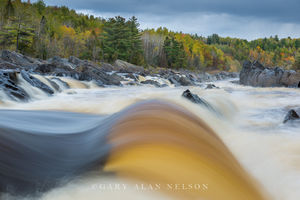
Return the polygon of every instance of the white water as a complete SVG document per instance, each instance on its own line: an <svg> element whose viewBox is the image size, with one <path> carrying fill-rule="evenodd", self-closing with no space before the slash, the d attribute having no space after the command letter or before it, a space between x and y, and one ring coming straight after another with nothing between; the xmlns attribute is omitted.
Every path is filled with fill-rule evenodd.
<svg viewBox="0 0 300 200"><path fill-rule="evenodd" d="M300 199L300 125L282 124L283 118L290 108L300 107L300 90L287 88L255 88L236 85L226 81L213 83L222 89L206 90L200 87L189 87L190 90L206 100L222 113L224 117L220 117L200 106L191 103L180 96L186 88L155 88L151 86L133 86L104 88L90 87L93 89L69 89L50 98L39 93L38 99L28 103L11 102L4 104L0 104L0 108L21 109L54 110L63 110L79 112L106 114L114 113L139 100L156 98L165 99L175 102L185 107L202 118L217 132L247 171L261 183L261 187L269 193L273 199L296 200ZM122 199L166 199L166 197L156 194L128 190L124 191L104 192L100 190L91 189L92 185L104 183L123 183L130 184L126 181L115 178L107 180L100 176L91 175L80 178L65 186L51 191L43 195L42 199L49 200L59 199L63 200L72 199L99 199L105 195L105 199L119 199L117 195L122 195ZM87 88L87 83L83 84L72 81L73 87ZM27 91L31 93L36 91Z"/></svg>

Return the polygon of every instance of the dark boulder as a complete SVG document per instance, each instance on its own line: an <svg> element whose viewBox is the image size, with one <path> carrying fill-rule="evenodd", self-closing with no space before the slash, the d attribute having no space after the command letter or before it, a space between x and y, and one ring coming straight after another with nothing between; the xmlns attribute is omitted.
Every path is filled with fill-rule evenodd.
<svg viewBox="0 0 300 200"><path fill-rule="evenodd" d="M29 99L29 96L26 91L19 86L18 85L18 79L17 74L18 72L14 70L1 70L0 73L0 87L5 93L5 94L13 100L21 100L25 101Z"/></svg>
<svg viewBox="0 0 300 200"><path fill-rule="evenodd" d="M299 119L300 119L300 118L296 111L292 109L292 110L289 111L285 117L283 123L287 123L289 121L293 121Z"/></svg>
<svg viewBox="0 0 300 200"><path fill-rule="evenodd" d="M161 84L156 81L152 80L148 80L140 82L143 84L148 84L153 85L157 87L161 87Z"/></svg>
<svg viewBox="0 0 300 200"><path fill-rule="evenodd" d="M203 99L201 98L197 95L190 92L191 91L187 89L187 90L184 91L182 95L185 98L194 103L201 105L205 107L209 110L213 111L213 112L217 113L215 109L207 102Z"/></svg>
<svg viewBox="0 0 300 200"><path fill-rule="evenodd" d="M120 76L115 73L111 74L108 73L103 71L99 68L91 66L82 66L77 68L76 67L76 71L79 75L79 76L78 80L87 81L92 81L92 80L96 81L98 85L118 85L118 86L122 85L121 83L124 79Z"/></svg>
<svg viewBox="0 0 300 200"><path fill-rule="evenodd" d="M75 66L74 64L69 62L67 59L59 57L60 56L56 56L48 60L49 63L56 66L56 67L61 68L69 68L74 69L76 68L76 64ZM75 61L75 56L74 59ZM71 59L72 61L72 58Z"/></svg>
<svg viewBox="0 0 300 200"><path fill-rule="evenodd" d="M190 86L195 85L189 78L182 76L180 76L176 74L169 76L168 80L177 87L178 86Z"/></svg>
<svg viewBox="0 0 300 200"><path fill-rule="evenodd" d="M19 66L14 64L0 59L0 69L18 69L21 67Z"/></svg>
<svg viewBox="0 0 300 200"><path fill-rule="evenodd" d="M42 64L44 65L40 65L33 71L44 75L50 75L62 77L69 77L82 81L95 81L99 86L108 85L121 85L120 81L124 80L123 78L116 74L110 74L104 71L100 68L96 66L90 65L89 64L85 65L78 66L73 69L67 65L62 65L58 67L54 64Z"/></svg>
<svg viewBox="0 0 300 200"><path fill-rule="evenodd" d="M75 79L78 79L79 77L79 73L78 73L74 70L71 68L67 66L62 66L58 67L54 64L41 64L43 65L39 65L32 71L43 75L49 75L65 77L71 77Z"/></svg>
<svg viewBox="0 0 300 200"><path fill-rule="evenodd" d="M132 73L128 73L123 76L130 79L131 79L135 81L138 81L138 76Z"/></svg>
<svg viewBox="0 0 300 200"><path fill-rule="evenodd" d="M63 82L60 78L54 77L55 78L51 78L51 82L52 81L58 84L58 83L63 85L64 88L69 89L70 87L68 83L64 81Z"/></svg>
<svg viewBox="0 0 300 200"><path fill-rule="evenodd" d="M119 66L115 66L108 63L102 62L100 64L100 68L101 70L106 72L119 71L121 68Z"/></svg>
<svg viewBox="0 0 300 200"><path fill-rule="evenodd" d="M25 80L31 85L34 87L41 89L41 90L50 95L54 94L54 92L49 86L42 82L38 79L33 76L27 72L23 70L22 69L21 74L22 76L24 80Z"/></svg>
<svg viewBox="0 0 300 200"><path fill-rule="evenodd" d="M207 84L206 88L204 89L219 89L219 87L218 87L213 84Z"/></svg>
<svg viewBox="0 0 300 200"><path fill-rule="evenodd" d="M56 91L61 92L62 91L59 85L54 81L47 78L45 78L48 82Z"/></svg>
<svg viewBox="0 0 300 200"><path fill-rule="evenodd" d="M195 85L189 78L182 76L178 79L178 82L183 86L190 86Z"/></svg>
<svg viewBox="0 0 300 200"><path fill-rule="evenodd" d="M171 84L175 85L175 87L178 87L182 85L175 79L177 78L171 77L167 80L169 80Z"/></svg>
<svg viewBox="0 0 300 200"><path fill-rule="evenodd" d="M145 71L143 67L132 64L122 60L116 60L114 64L115 67L119 69L119 72L126 73L144 73Z"/></svg>
<svg viewBox="0 0 300 200"><path fill-rule="evenodd" d="M1 54L1 59L11 64L13 64L19 67L19 68L26 69L30 70L31 69L35 67L39 64L41 64L41 62L39 60L31 58L15 52L6 50L3 50Z"/></svg>

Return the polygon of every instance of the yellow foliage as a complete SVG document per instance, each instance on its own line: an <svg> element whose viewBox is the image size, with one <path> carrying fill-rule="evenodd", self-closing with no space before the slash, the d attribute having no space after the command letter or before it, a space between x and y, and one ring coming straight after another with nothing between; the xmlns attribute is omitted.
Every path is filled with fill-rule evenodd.
<svg viewBox="0 0 300 200"><path fill-rule="evenodd" d="M67 37L65 36L72 38L74 38L76 36L76 32L75 31L72 27L68 27L64 25L62 26L60 26L60 30L58 31L60 31L60 35L64 37Z"/></svg>

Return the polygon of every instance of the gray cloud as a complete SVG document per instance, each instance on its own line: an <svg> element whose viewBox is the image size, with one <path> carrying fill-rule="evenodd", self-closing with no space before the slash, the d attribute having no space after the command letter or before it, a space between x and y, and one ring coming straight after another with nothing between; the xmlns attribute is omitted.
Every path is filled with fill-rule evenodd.
<svg viewBox="0 0 300 200"><path fill-rule="evenodd" d="M80 12L106 18L118 15L129 17L133 15L137 16L142 28L156 28L160 26L164 26L175 31L180 31L188 33L195 33L206 36L215 33L225 36L237 37L249 39L254 39L260 37L268 37L276 34L282 37L300 37L300 17L298 9L300 8L300 0L253 0L249 1L243 0L150 0L79 0L44 0L49 5L65 5Z"/></svg>
<svg viewBox="0 0 300 200"><path fill-rule="evenodd" d="M46 0L47 4L58 5L66 5L75 9L91 9L100 12L133 13L131 14L148 13L164 15L175 15L179 13L193 13L197 12L216 13L225 13L227 14L245 17L259 17L272 19L277 21L288 22L299 22L300 18L299 10L300 6L300 0L225 0L154 0L83 0Z"/></svg>

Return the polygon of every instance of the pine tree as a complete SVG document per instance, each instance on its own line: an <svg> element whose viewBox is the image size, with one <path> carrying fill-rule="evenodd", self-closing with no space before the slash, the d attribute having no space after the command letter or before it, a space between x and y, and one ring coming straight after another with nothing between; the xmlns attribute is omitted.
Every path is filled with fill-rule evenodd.
<svg viewBox="0 0 300 200"><path fill-rule="evenodd" d="M29 50L33 40L34 33L34 29L27 25L29 21L28 20L28 16L29 16L28 12L21 2L17 1L16 1L14 6L10 0L8 0L6 7L5 16L6 16L7 22L0 33L0 42L4 47L8 47L11 45L15 45L15 50L20 52L25 53L25 50Z"/></svg>
<svg viewBox="0 0 300 200"><path fill-rule="evenodd" d="M13 4L12 4L11 0L8 0L6 5L5 8L4 17L6 20L13 16L15 11Z"/></svg>
<svg viewBox="0 0 300 200"><path fill-rule="evenodd" d="M129 19L128 24L130 33L129 38L130 47L129 52L130 56L128 61L131 63L136 64L143 64L143 54L142 45L141 36L138 29L139 25L135 16L133 16L133 17Z"/></svg>
<svg viewBox="0 0 300 200"><path fill-rule="evenodd" d="M139 34L137 28L137 23L135 18L132 19L132 21L128 21L126 22L125 18L119 16L114 18L111 18L104 24L102 38L101 36L102 41L103 55L104 60L112 62L118 59L124 60L129 62L138 63L137 57L141 52L141 45L139 42Z"/></svg>
<svg viewBox="0 0 300 200"><path fill-rule="evenodd" d="M172 38L166 37L165 41L164 42L164 50L166 57L168 65L168 67L179 69L179 68L183 68L187 66L187 61L186 52L185 54L183 43L179 42L173 37Z"/></svg>

